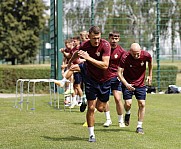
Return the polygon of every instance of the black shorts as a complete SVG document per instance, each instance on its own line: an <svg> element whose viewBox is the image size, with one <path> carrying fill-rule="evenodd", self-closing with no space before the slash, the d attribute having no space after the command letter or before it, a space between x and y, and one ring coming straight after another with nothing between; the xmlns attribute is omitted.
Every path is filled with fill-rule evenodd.
<svg viewBox="0 0 181 149"><path fill-rule="evenodd" d="M74 75L74 84L80 84L82 81L82 76L80 72L75 72Z"/></svg>
<svg viewBox="0 0 181 149"><path fill-rule="evenodd" d="M85 85L85 92L87 100L94 100L98 98L101 102L107 102L109 99L111 84L111 80L109 80L105 82L98 82L94 79L88 76L87 75L86 66L85 62L83 65L82 63L80 64L79 65L81 72L82 77Z"/></svg>

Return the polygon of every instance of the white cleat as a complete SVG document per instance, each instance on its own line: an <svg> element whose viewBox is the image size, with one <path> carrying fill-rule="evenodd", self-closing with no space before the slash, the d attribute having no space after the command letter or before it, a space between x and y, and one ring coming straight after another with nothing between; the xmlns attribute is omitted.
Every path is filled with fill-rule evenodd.
<svg viewBox="0 0 181 149"><path fill-rule="evenodd" d="M77 103L75 102L71 104L69 108L71 109L75 107Z"/></svg>
<svg viewBox="0 0 181 149"><path fill-rule="evenodd" d="M123 128L124 126L125 128L125 123L123 122L124 123L119 122L119 127Z"/></svg>
<svg viewBox="0 0 181 149"><path fill-rule="evenodd" d="M106 122L102 125L105 127L109 127L112 123L112 121L110 120L106 120Z"/></svg>

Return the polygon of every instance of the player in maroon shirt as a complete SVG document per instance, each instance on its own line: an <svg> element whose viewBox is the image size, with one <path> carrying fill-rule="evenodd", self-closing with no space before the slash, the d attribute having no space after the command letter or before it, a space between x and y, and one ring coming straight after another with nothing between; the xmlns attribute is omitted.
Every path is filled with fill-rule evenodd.
<svg viewBox="0 0 181 149"><path fill-rule="evenodd" d="M105 111L106 104L109 99L110 89L111 85L111 81L109 77L107 75L107 71L109 64L111 49L109 42L101 38L101 32L99 27L97 26L92 26L89 30L89 38L90 40L83 43L80 47L78 52L75 52L69 62L70 72L75 71L80 71L83 76L85 84L85 92L87 100L87 105L88 105L86 117L88 126L89 134L89 142L95 142L94 126L95 120L94 116L95 108L99 111L101 112ZM73 61L79 57L87 60L83 63L79 64L78 68L77 65L72 65ZM60 85L63 82L59 82ZM82 105L85 105L84 101Z"/></svg>
<svg viewBox="0 0 181 149"><path fill-rule="evenodd" d="M100 27L94 26L90 28L89 33L89 39L91 39L80 46L80 51L76 54L86 60L83 65L80 66L81 71L84 75L86 77L85 84L85 92L87 100L87 104L88 106L86 115L89 133L89 141L91 142L95 142L94 126L95 120L94 116L95 108L99 111L102 112L105 110L106 104L109 99L110 89L111 82L109 77L107 75L107 69L109 65L110 56L111 48L109 42L103 39L101 39L101 32L99 28Z"/></svg>
<svg viewBox="0 0 181 149"><path fill-rule="evenodd" d="M144 134L144 132L142 126L143 121L145 113L145 108L146 92L146 88L144 83L146 72L146 63L148 63L148 75L146 79L148 83L148 85L151 85L152 77L152 58L150 54L146 51L143 51L138 43L133 43L130 48L129 52L127 54L123 55L122 59L120 62L120 66L118 69L118 76L119 78L122 82L124 86L122 88L123 94L123 98L125 102L124 106L126 111L125 118L125 125L129 125L130 116L130 112L132 101L132 97L134 94L137 100L139 109L138 110L138 123L136 131L137 133Z"/></svg>
<svg viewBox="0 0 181 149"><path fill-rule="evenodd" d="M121 60L123 54L126 52L118 43L120 39L120 35L119 32L115 31L109 33L109 42L111 46L111 55L109 64L108 73L107 74L110 79L111 77L111 90L115 100L116 105L116 109L118 116L118 121L119 127L125 127L123 115L124 108L123 104L121 100L122 88L121 86L122 84L117 78L118 75L117 74L118 67ZM109 127L112 123L110 115L109 104L107 101L106 111L104 111L105 113L106 118L106 122L104 123L104 127Z"/></svg>

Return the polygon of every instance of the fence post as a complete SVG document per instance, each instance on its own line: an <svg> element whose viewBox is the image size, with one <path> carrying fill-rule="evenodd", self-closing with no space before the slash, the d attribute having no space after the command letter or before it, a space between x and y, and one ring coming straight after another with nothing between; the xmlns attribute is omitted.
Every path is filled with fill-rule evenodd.
<svg viewBox="0 0 181 149"><path fill-rule="evenodd" d="M160 90L160 56L159 58L160 54L160 47L159 43L160 37L160 2L161 1L157 0L156 8L157 12L156 25L156 52L157 60L156 58L157 62L157 86L159 92Z"/></svg>
<svg viewBox="0 0 181 149"><path fill-rule="evenodd" d="M52 79L56 79L56 42L55 37L56 39L55 30L55 0L51 0L50 3L50 36L51 50L50 54L51 60L51 77Z"/></svg>
<svg viewBox="0 0 181 149"><path fill-rule="evenodd" d="M93 0L91 0L91 26L95 25L94 24L94 4Z"/></svg>
<svg viewBox="0 0 181 149"><path fill-rule="evenodd" d="M58 71L57 77L59 81L61 78L61 68L62 58L63 60L62 55L59 51L60 48L64 47L63 40L63 33L62 31L63 25L62 21L63 19L62 15L63 17L63 13L62 9L63 11L62 1L57 0L57 73ZM60 93L60 90L57 91Z"/></svg>

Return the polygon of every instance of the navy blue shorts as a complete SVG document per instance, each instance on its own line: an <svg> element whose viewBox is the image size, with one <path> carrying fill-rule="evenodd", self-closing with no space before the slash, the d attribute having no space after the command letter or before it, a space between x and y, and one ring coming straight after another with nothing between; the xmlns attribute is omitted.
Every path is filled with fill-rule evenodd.
<svg viewBox="0 0 181 149"><path fill-rule="evenodd" d="M111 91L115 90L122 91L122 82L117 79L117 77L115 77L111 79Z"/></svg>
<svg viewBox="0 0 181 149"><path fill-rule="evenodd" d="M80 71L81 69L81 73L85 86L85 92L87 100L95 100L97 98L102 102L107 102L109 99L111 84L111 80L109 80L105 82L102 83L100 82L95 81L94 79L89 77L88 75L87 77L86 65L81 63L80 65L79 63Z"/></svg>
<svg viewBox="0 0 181 149"><path fill-rule="evenodd" d="M81 77L82 77L82 80L85 84L87 76L86 65L85 63L80 63L79 65Z"/></svg>
<svg viewBox="0 0 181 149"><path fill-rule="evenodd" d="M82 76L80 72L75 72L74 75L74 84L80 84L82 81Z"/></svg>
<svg viewBox="0 0 181 149"><path fill-rule="evenodd" d="M124 85L122 86L123 98L124 100L131 99L132 99L132 96L135 95L136 99L139 100L145 100L146 98L146 86L140 87L135 87L135 90L133 91L129 91Z"/></svg>

